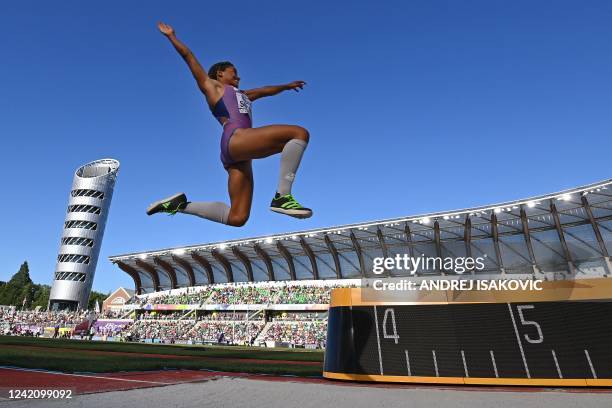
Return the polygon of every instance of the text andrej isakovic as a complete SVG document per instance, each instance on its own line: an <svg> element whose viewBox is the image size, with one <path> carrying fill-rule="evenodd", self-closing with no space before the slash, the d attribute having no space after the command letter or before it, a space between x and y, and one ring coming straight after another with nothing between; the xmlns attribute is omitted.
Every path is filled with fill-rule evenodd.
<svg viewBox="0 0 612 408"><path fill-rule="evenodd" d="M459 275L465 272L482 271L485 267L485 257L474 258L470 257L443 258L439 257L427 257L423 254L419 257L411 257L407 254L398 254L394 257L377 257L373 259L373 273L379 275L392 270L408 271L411 275L415 275L416 271L453 271ZM448 280L441 279L423 280L418 283L413 281L403 280L399 282L384 282L378 278L373 284L374 290L542 290L541 280L463 280L452 279Z"/></svg>

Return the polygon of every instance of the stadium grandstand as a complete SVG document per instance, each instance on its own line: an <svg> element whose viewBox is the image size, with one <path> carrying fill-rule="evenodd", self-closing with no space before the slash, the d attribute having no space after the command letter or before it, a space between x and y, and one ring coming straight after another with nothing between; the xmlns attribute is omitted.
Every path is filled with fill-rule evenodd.
<svg viewBox="0 0 612 408"><path fill-rule="evenodd" d="M610 276L612 268L612 179L602 182L542 196L474 208L276 235L111 256L110 260L133 279L135 293L128 302L103 314L4 311L0 313L0 327L8 334L55 336L89 336L94 339L167 343L208 344L212 343L284 347L323 348L326 342L327 313L332 289L339 287L354 287L362 285L362 279L375 277L373 270L374 258L400 255L436 257L482 257L485 261L483 270L469 270L462 274L469 279L488 279L509 276L515 279L567 280ZM390 270L384 276L418 279L442 277L457 274L452 270L416 270L413 276L405 271Z"/></svg>
<svg viewBox="0 0 612 408"><path fill-rule="evenodd" d="M354 279L341 280L269 282L254 282L224 283L194 287L181 288L135 296L130 303L123 306L123 320L100 318L95 324L117 327L110 336L122 340L163 343L250 345L276 347L324 348L327 328L327 313L332 289L338 287L357 287L361 281Z"/></svg>
<svg viewBox="0 0 612 408"><path fill-rule="evenodd" d="M138 294L221 283L346 279L373 277L373 259L377 257L392 257L396 255L443 257L477 256L486 257L485 268L479 272L487 274L525 274L542 275L559 274L566 278L579 278L584 275L608 275L611 269L610 254L612 250L612 179L601 182L547 195L481 207L283 234L113 256L109 259L132 278ZM450 273L444 270L428 271L432 275ZM417 270L416 276L426 272Z"/></svg>
<svg viewBox="0 0 612 408"><path fill-rule="evenodd" d="M276 235L112 256L110 260L133 278L137 295L133 304L123 306L137 319L156 313L159 318L171 313L182 319L194 319L191 328L178 329L174 337L189 341L321 347L325 344L326 316L331 290L335 287L360 285L360 279L376 277L373 271L374 258L407 255L411 257L481 257L485 260L483 269L466 271L465 275L473 279L509 275L516 279L576 279L609 276L612 269L610 254L612 250L612 179L551 194L487 206ZM410 275L405 271L389 271L386 276L415 278L454 275L456 270L423 270ZM133 328L148 338L146 322ZM158 319L153 331L165 332Z"/></svg>

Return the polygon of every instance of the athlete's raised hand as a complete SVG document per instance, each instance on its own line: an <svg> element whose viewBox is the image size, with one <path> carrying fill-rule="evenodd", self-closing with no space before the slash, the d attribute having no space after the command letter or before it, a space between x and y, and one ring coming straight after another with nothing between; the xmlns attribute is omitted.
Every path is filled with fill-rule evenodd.
<svg viewBox="0 0 612 408"><path fill-rule="evenodd" d="M304 89L303 88L306 83L306 82L302 80L297 80L299 81L294 81L286 85L286 89L290 90L294 90L298 93L300 89Z"/></svg>
<svg viewBox="0 0 612 408"><path fill-rule="evenodd" d="M263 97L267 97L276 95L284 91L293 90L297 92L305 86L306 82L301 80L297 80L287 84L281 85L274 85L257 88L244 91L249 99L252 101Z"/></svg>
<svg viewBox="0 0 612 408"><path fill-rule="evenodd" d="M166 24L162 22L158 22L158 28L162 34L163 34L166 36L170 36L174 34L175 33L173 28L169 25Z"/></svg>

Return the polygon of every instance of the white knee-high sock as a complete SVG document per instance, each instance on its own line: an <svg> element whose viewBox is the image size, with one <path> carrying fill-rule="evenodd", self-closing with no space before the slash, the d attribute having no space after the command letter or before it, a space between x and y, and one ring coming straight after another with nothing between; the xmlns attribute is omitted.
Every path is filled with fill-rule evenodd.
<svg viewBox="0 0 612 408"><path fill-rule="evenodd" d="M180 210L180 212L193 215L227 225L230 208L229 206L222 202L189 202L184 209Z"/></svg>
<svg viewBox="0 0 612 408"><path fill-rule="evenodd" d="M290 194L293 182L304 152L307 146L307 142L300 139L293 139L286 143L281 154L280 173L277 191L280 195Z"/></svg>

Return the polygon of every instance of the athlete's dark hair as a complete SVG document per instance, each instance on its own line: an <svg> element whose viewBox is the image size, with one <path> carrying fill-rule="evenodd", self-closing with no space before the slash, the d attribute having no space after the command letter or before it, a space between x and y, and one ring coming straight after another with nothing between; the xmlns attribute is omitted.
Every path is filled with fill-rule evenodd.
<svg viewBox="0 0 612 408"><path fill-rule="evenodd" d="M219 71L223 71L228 68L231 67L235 67L231 62L227 61L224 61L213 64L208 71L208 76L213 79L217 80L217 74Z"/></svg>

